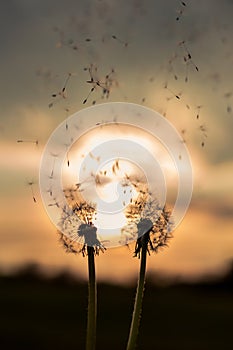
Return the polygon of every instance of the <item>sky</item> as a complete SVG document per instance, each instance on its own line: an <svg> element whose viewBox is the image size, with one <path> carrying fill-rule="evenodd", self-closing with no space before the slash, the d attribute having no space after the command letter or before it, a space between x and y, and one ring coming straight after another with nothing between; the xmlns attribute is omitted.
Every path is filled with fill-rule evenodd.
<svg viewBox="0 0 233 350"><path fill-rule="evenodd" d="M0 123L0 271L10 272L28 263L38 263L45 273L53 274L67 268L80 276L86 277L86 258L65 253L58 240L56 229L48 217L42 203L38 182L41 157L46 143L54 129L70 115L92 105L94 100L96 104L108 102L132 102L155 110L171 122L184 139L189 151L193 167L194 183L192 200L187 214L176 230L168 248L148 258L148 271L188 279L196 279L224 273L233 257L233 244L232 227L233 201L232 197L233 145L232 131L233 123L233 53L232 42L233 26L232 21L233 1L202 0L180 2L174 0L142 1L136 0L122 1L48 1L10 0L2 4L0 16L1 53L0 58L1 73L0 96L1 100ZM135 278L139 263L133 256L133 246L109 249L97 258L97 278L125 283ZM102 90L97 88L90 95L89 71L90 66L100 79L112 73L113 83L108 99L102 99ZM20 143L16 140L38 141L38 145L32 142ZM29 181L35 182L32 195ZM65 94L60 93L67 81Z"/></svg>

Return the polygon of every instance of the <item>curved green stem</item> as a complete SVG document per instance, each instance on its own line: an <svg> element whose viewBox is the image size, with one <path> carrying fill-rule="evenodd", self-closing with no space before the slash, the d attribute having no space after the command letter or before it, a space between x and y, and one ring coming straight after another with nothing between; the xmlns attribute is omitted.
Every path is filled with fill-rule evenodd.
<svg viewBox="0 0 233 350"><path fill-rule="evenodd" d="M88 259L88 270L89 274L88 295L88 309L87 328L86 349L87 350L93 350L95 349L96 337L96 329L97 307L97 290L96 286L95 265L94 248L90 246L87 247Z"/></svg>
<svg viewBox="0 0 233 350"><path fill-rule="evenodd" d="M145 235L139 239L141 239L142 248L141 251L141 259L140 270L137 288L133 314L131 324L129 336L127 346L127 350L131 350L135 349L138 334L139 328L142 309L142 305L144 292L145 278L146 267L147 249L147 241Z"/></svg>

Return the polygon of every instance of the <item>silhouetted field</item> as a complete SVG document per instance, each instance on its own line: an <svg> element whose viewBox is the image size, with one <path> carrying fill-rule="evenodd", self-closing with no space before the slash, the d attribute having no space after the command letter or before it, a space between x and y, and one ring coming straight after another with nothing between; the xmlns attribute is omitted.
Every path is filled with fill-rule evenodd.
<svg viewBox="0 0 233 350"><path fill-rule="evenodd" d="M87 294L87 284L81 281L75 281L65 273L56 278L48 279L36 275L28 269L14 276L0 276L0 288L1 292L0 305L1 314L0 321L0 349L29 349L33 350L62 349L85 349ZM233 318L233 275L232 271L220 281L197 284L177 284L167 287L158 287L150 281L147 282L138 345L138 349L181 350L194 350L220 349L225 350L233 348L232 332ZM102 284L98 284L98 314L97 349L125 349L131 317L133 301L135 293L135 287L125 288L121 286Z"/></svg>

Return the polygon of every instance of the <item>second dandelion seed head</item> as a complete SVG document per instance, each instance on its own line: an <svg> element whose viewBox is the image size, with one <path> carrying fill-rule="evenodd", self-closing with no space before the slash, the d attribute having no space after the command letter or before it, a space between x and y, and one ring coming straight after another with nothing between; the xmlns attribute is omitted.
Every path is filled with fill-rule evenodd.
<svg viewBox="0 0 233 350"><path fill-rule="evenodd" d="M159 249L167 246L169 240L172 236L172 231L174 228L171 212L165 205L162 208L159 204L159 201L154 198L151 193L149 193L144 187L144 191L140 190L140 184L137 185L139 191L138 196L134 202L126 209L126 215L128 222L124 228L123 232L136 238L136 243L135 247L134 256L140 257L140 253L142 249L143 245L146 245L148 253L151 251L158 252Z"/></svg>

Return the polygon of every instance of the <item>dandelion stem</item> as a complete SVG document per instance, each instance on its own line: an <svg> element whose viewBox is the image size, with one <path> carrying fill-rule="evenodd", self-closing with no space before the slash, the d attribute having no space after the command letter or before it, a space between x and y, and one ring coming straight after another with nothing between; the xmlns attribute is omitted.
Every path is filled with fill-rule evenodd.
<svg viewBox="0 0 233 350"><path fill-rule="evenodd" d="M92 246L88 246L87 248L88 260L89 282L88 287L88 311L87 328L86 349L87 350L93 350L95 349L96 337L96 328L97 306L97 289L96 285L95 266L94 248Z"/></svg>
<svg viewBox="0 0 233 350"><path fill-rule="evenodd" d="M141 259L139 277L138 281L135 301L134 305L134 309L132 318L130 330L127 346L127 350L131 350L135 349L139 328L142 309L142 305L144 292L145 279L146 267L147 249L148 241L148 237L149 233L146 233L141 237L137 240L140 240L141 248Z"/></svg>

